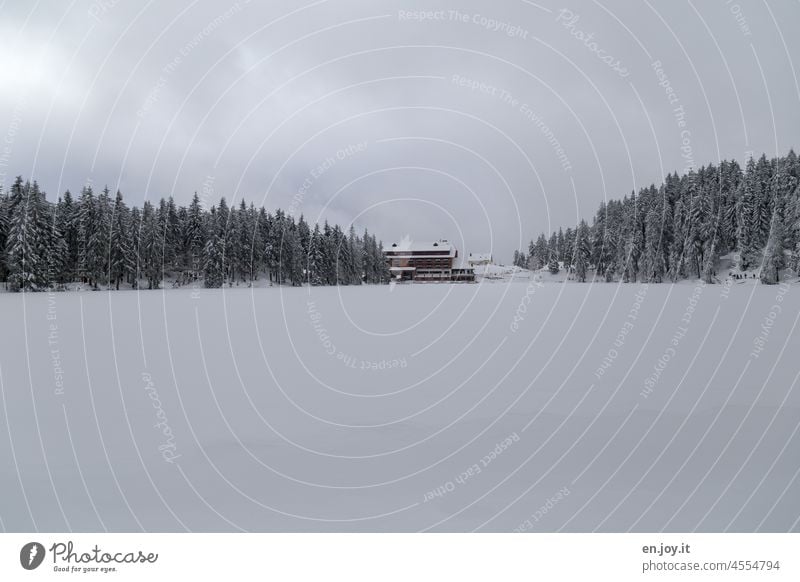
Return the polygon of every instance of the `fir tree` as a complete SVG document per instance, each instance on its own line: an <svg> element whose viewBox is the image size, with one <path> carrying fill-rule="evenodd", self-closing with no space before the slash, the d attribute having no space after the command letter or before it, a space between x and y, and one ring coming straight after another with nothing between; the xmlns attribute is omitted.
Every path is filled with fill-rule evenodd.
<svg viewBox="0 0 800 582"><path fill-rule="evenodd" d="M109 238L109 284L118 290L122 282L126 280L130 266L130 258L131 251L128 247L131 241L130 224L130 212L123 200L122 194L117 190L112 214Z"/></svg>
<svg viewBox="0 0 800 582"><path fill-rule="evenodd" d="M322 235L318 224L316 224L310 238L309 245L309 250L307 260L307 278L309 285L318 286L323 284L322 274L323 270L323 262L324 260L322 252Z"/></svg>
<svg viewBox="0 0 800 582"><path fill-rule="evenodd" d="M7 256L5 251L7 242L10 222L11 218L9 197L4 193L0 186L0 281L7 281L8 275L8 271Z"/></svg>
<svg viewBox="0 0 800 582"><path fill-rule="evenodd" d="M12 290L36 291L45 289L49 286L48 239L48 220L46 204L35 182L22 184L22 180L18 177L11 189L11 217L6 244L7 262L9 273L9 282Z"/></svg>
<svg viewBox="0 0 800 582"><path fill-rule="evenodd" d="M582 220L578 227L575 243L574 256L575 271L576 279L581 282L585 282L587 277L587 270L589 266L590 250L590 236L589 229L585 221Z"/></svg>
<svg viewBox="0 0 800 582"><path fill-rule="evenodd" d="M96 287L98 279L102 274L97 267L102 260L98 258L102 251L100 247L97 232L99 228L96 209L95 198L91 186L86 186L82 190L79 202L77 215L78 227L78 271L82 282Z"/></svg>
<svg viewBox="0 0 800 582"><path fill-rule="evenodd" d="M220 237L215 231L209 238L204 248L204 262L203 266L204 278L204 286L207 288L219 288L223 286L224 280L223 243Z"/></svg>
<svg viewBox="0 0 800 582"><path fill-rule="evenodd" d="M764 254L764 259L760 274L760 279L763 284L778 284L780 277L780 270L785 267L785 262L783 242L784 235L783 230L783 226L776 215L773 220L767 245Z"/></svg>

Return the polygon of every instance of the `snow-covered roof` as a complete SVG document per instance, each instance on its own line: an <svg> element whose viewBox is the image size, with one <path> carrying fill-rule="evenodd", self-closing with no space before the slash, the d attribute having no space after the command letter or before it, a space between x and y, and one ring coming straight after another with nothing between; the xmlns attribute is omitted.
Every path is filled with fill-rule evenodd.
<svg viewBox="0 0 800 582"><path fill-rule="evenodd" d="M391 245L392 250L415 251L449 250L453 246L447 241L443 240L432 242L418 242L405 239Z"/></svg>
<svg viewBox="0 0 800 582"><path fill-rule="evenodd" d="M412 241L406 237L400 241L389 246L386 251L398 252L421 253L427 252L440 254L444 251L454 257L455 251L455 247L446 240L440 240L432 242L420 242Z"/></svg>
<svg viewBox="0 0 800 582"><path fill-rule="evenodd" d="M470 261L483 261L492 262L492 255L489 253L470 253L468 259Z"/></svg>

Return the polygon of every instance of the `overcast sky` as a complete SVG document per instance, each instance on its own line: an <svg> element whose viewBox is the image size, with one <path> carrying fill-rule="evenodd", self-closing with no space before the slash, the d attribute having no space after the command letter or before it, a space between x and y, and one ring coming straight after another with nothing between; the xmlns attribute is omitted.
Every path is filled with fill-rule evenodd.
<svg viewBox="0 0 800 582"><path fill-rule="evenodd" d="M184 204L196 190L209 206L223 196L235 204L243 197L265 207L290 209L312 221L325 219L369 228L387 243L406 235L417 241L448 237L463 252L493 252L501 262L541 231L591 217L600 202L661 181L665 173L755 153L782 154L800 146L799 2L654 2L404 1L136 2L129 0L10 2L0 3L0 180L6 189L16 174L37 179L52 200L66 189L77 191L86 183L120 189L131 203L171 195Z"/></svg>

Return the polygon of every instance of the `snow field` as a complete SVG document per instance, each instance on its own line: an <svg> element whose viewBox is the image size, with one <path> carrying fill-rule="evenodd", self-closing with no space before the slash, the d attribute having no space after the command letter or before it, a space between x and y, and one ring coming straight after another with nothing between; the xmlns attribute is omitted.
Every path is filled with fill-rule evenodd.
<svg viewBox="0 0 800 582"><path fill-rule="evenodd" d="M4 330L0 344L3 414L0 418L0 516L6 530L215 531L513 531L798 530L800 399L796 387L800 295L794 286L583 284L509 280L475 285L411 285L339 287L2 294Z"/></svg>

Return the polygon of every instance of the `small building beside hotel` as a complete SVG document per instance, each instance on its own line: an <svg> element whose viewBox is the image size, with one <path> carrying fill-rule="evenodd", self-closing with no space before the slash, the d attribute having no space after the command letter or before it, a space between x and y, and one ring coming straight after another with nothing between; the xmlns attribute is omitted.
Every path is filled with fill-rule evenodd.
<svg viewBox="0 0 800 582"><path fill-rule="evenodd" d="M467 259L467 263L472 267L489 265L489 264L493 264L493 256L489 253L470 253Z"/></svg>
<svg viewBox="0 0 800 582"><path fill-rule="evenodd" d="M457 264L458 252L456 248L446 240L442 239L434 242L423 242L419 243L405 240L393 244L384 250L390 273L395 280L400 281L431 282L471 282L475 280L474 271L470 266Z"/></svg>

